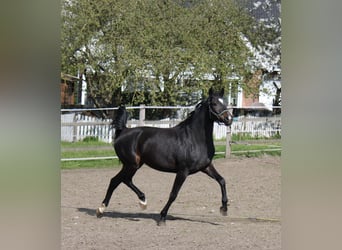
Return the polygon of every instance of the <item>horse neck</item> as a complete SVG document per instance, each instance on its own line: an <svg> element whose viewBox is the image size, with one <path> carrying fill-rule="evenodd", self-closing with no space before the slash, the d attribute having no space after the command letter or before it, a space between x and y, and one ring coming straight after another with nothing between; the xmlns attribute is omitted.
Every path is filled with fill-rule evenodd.
<svg viewBox="0 0 342 250"><path fill-rule="evenodd" d="M208 107L209 108L207 103L203 103L201 107L199 107L198 113L194 115L192 122L189 124L189 128L195 133L198 133L205 138L206 143L212 142L213 140L213 122L210 118L209 113Z"/></svg>

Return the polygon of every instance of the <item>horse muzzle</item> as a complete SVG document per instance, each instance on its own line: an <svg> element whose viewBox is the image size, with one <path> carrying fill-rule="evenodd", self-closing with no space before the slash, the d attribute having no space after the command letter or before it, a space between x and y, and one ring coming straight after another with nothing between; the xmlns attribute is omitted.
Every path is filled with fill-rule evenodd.
<svg viewBox="0 0 342 250"><path fill-rule="evenodd" d="M230 126L231 125L233 121L233 117L229 114L225 116L222 121L226 126Z"/></svg>
<svg viewBox="0 0 342 250"><path fill-rule="evenodd" d="M223 123L224 125L229 126L231 125L233 121L233 117L228 110L225 110L221 112L222 113L217 114L218 121L219 123Z"/></svg>

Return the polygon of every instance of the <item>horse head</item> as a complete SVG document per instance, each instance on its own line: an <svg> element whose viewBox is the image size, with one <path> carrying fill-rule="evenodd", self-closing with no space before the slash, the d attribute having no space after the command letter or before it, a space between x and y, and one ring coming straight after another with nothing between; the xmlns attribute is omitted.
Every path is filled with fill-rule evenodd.
<svg viewBox="0 0 342 250"><path fill-rule="evenodd" d="M232 114L229 111L226 106L223 102L224 89L222 88L220 92L214 92L212 88L210 88L209 93L208 102L209 108L209 112L211 119L216 122L226 124L224 125L229 126L232 124L233 118Z"/></svg>

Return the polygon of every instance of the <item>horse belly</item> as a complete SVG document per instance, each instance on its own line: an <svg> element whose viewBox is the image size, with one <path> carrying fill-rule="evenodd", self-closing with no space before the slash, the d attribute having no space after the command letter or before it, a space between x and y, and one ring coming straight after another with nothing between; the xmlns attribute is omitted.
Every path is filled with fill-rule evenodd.
<svg viewBox="0 0 342 250"><path fill-rule="evenodd" d="M152 168L160 171L177 173L178 170L187 168L189 171L189 173L194 173L203 169L210 164L211 160L205 153L201 152L188 152L185 150L179 150L175 151L169 150L161 150L161 148L156 148L144 151L141 158L144 163Z"/></svg>
<svg viewBox="0 0 342 250"><path fill-rule="evenodd" d="M171 155L168 155L164 153L158 152L149 152L141 155L141 158L144 163L154 169L161 171L167 172L171 172L175 173L178 169L174 159Z"/></svg>

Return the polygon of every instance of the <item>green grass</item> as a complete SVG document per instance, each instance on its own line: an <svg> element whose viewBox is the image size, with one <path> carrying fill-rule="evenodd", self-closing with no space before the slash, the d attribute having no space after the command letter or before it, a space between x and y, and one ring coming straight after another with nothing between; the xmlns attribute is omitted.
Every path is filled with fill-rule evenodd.
<svg viewBox="0 0 342 250"><path fill-rule="evenodd" d="M61 147L64 148L69 148L82 147L105 146L112 146L112 144L99 141L88 141L90 142L85 141L71 142L66 142L62 141L61 143Z"/></svg>
<svg viewBox="0 0 342 250"><path fill-rule="evenodd" d="M102 150L100 147L99 150L91 150L73 151L66 151L61 153L61 157L64 158L79 158L94 157L113 156L115 155L115 153L114 149L108 150Z"/></svg>
<svg viewBox="0 0 342 250"><path fill-rule="evenodd" d="M108 156L115 156L115 152L113 148L111 143L107 143L99 141L95 138L91 137L86 137L83 141L73 142L61 142L61 149L62 147L61 157L62 159L73 158L103 157ZM87 168L97 168L116 167L120 165L120 164L118 159L107 159L103 160L92 160L70 161L61 161L61 168L64 169Z"/></svg>
<svg viewBox="0 0 342 250"><path fill-rule="evenodd" d="M71 142L61 142L61 146L62 150L61 154L61 158L81 158L92 157L111 156L115 156L115 152L113 148L111 143L106 143L97 141L89 140L91 141ZM281 151L261 151L263 150L281 148L281 142L273 142L271 143L263 142L263 144L232 144L232 153L234 156L253 157L259 157L263 155L263 154L279 156L281 155ZM101 168L118 167L121 165L118 159L107 159L105 160L94 160L72 161L61 161L61 168L64 169L87 168ZM225 152L225 148L224 141L220 141L217 143L222 145L215 145L216 153L217 153L213 159L224 158L224 154L218 152ZM250 152L253 150L262 150L259 152ZM245 151L240 153L239 151Z"/></svg>
<svg viewBox="0 0 342 250"><path fill-rule="evenodd" d="M258 136L252 137L250 133L240 133L238 134L233 134L232 137L232 141L242 141L251 140L255 141L260 140L277 139L281 139L281 134L275 135L271 137Z"/></svg>
<svg viewBox="0 0 342 250"><path fill-rule="evenodd" d="M61 162L61 168L64 169L68 169L87 168L100 168L119 167L120 165L119 160L117 159L110 159L106 160L99 160L79 161L71 161Z"/></svg>
<svg viewBox="0 0 342 250"><path fill-rule="evenodd" d="M279 151L268 151L266 150L273 149L279 149L281 145L279 144L281 143L274 143L270 144L232 144L231 146L232 154L235 155L249 157L259 157L265 154L275 156L280 156L281 154L281 150ZM224 145L217 145L216 147L215 145L216 152L225 152L226 146ZM224 154L219 154L215 156L215 159L224 157ZM260 152L253 152L254 150L258 150Z"/></svg>

